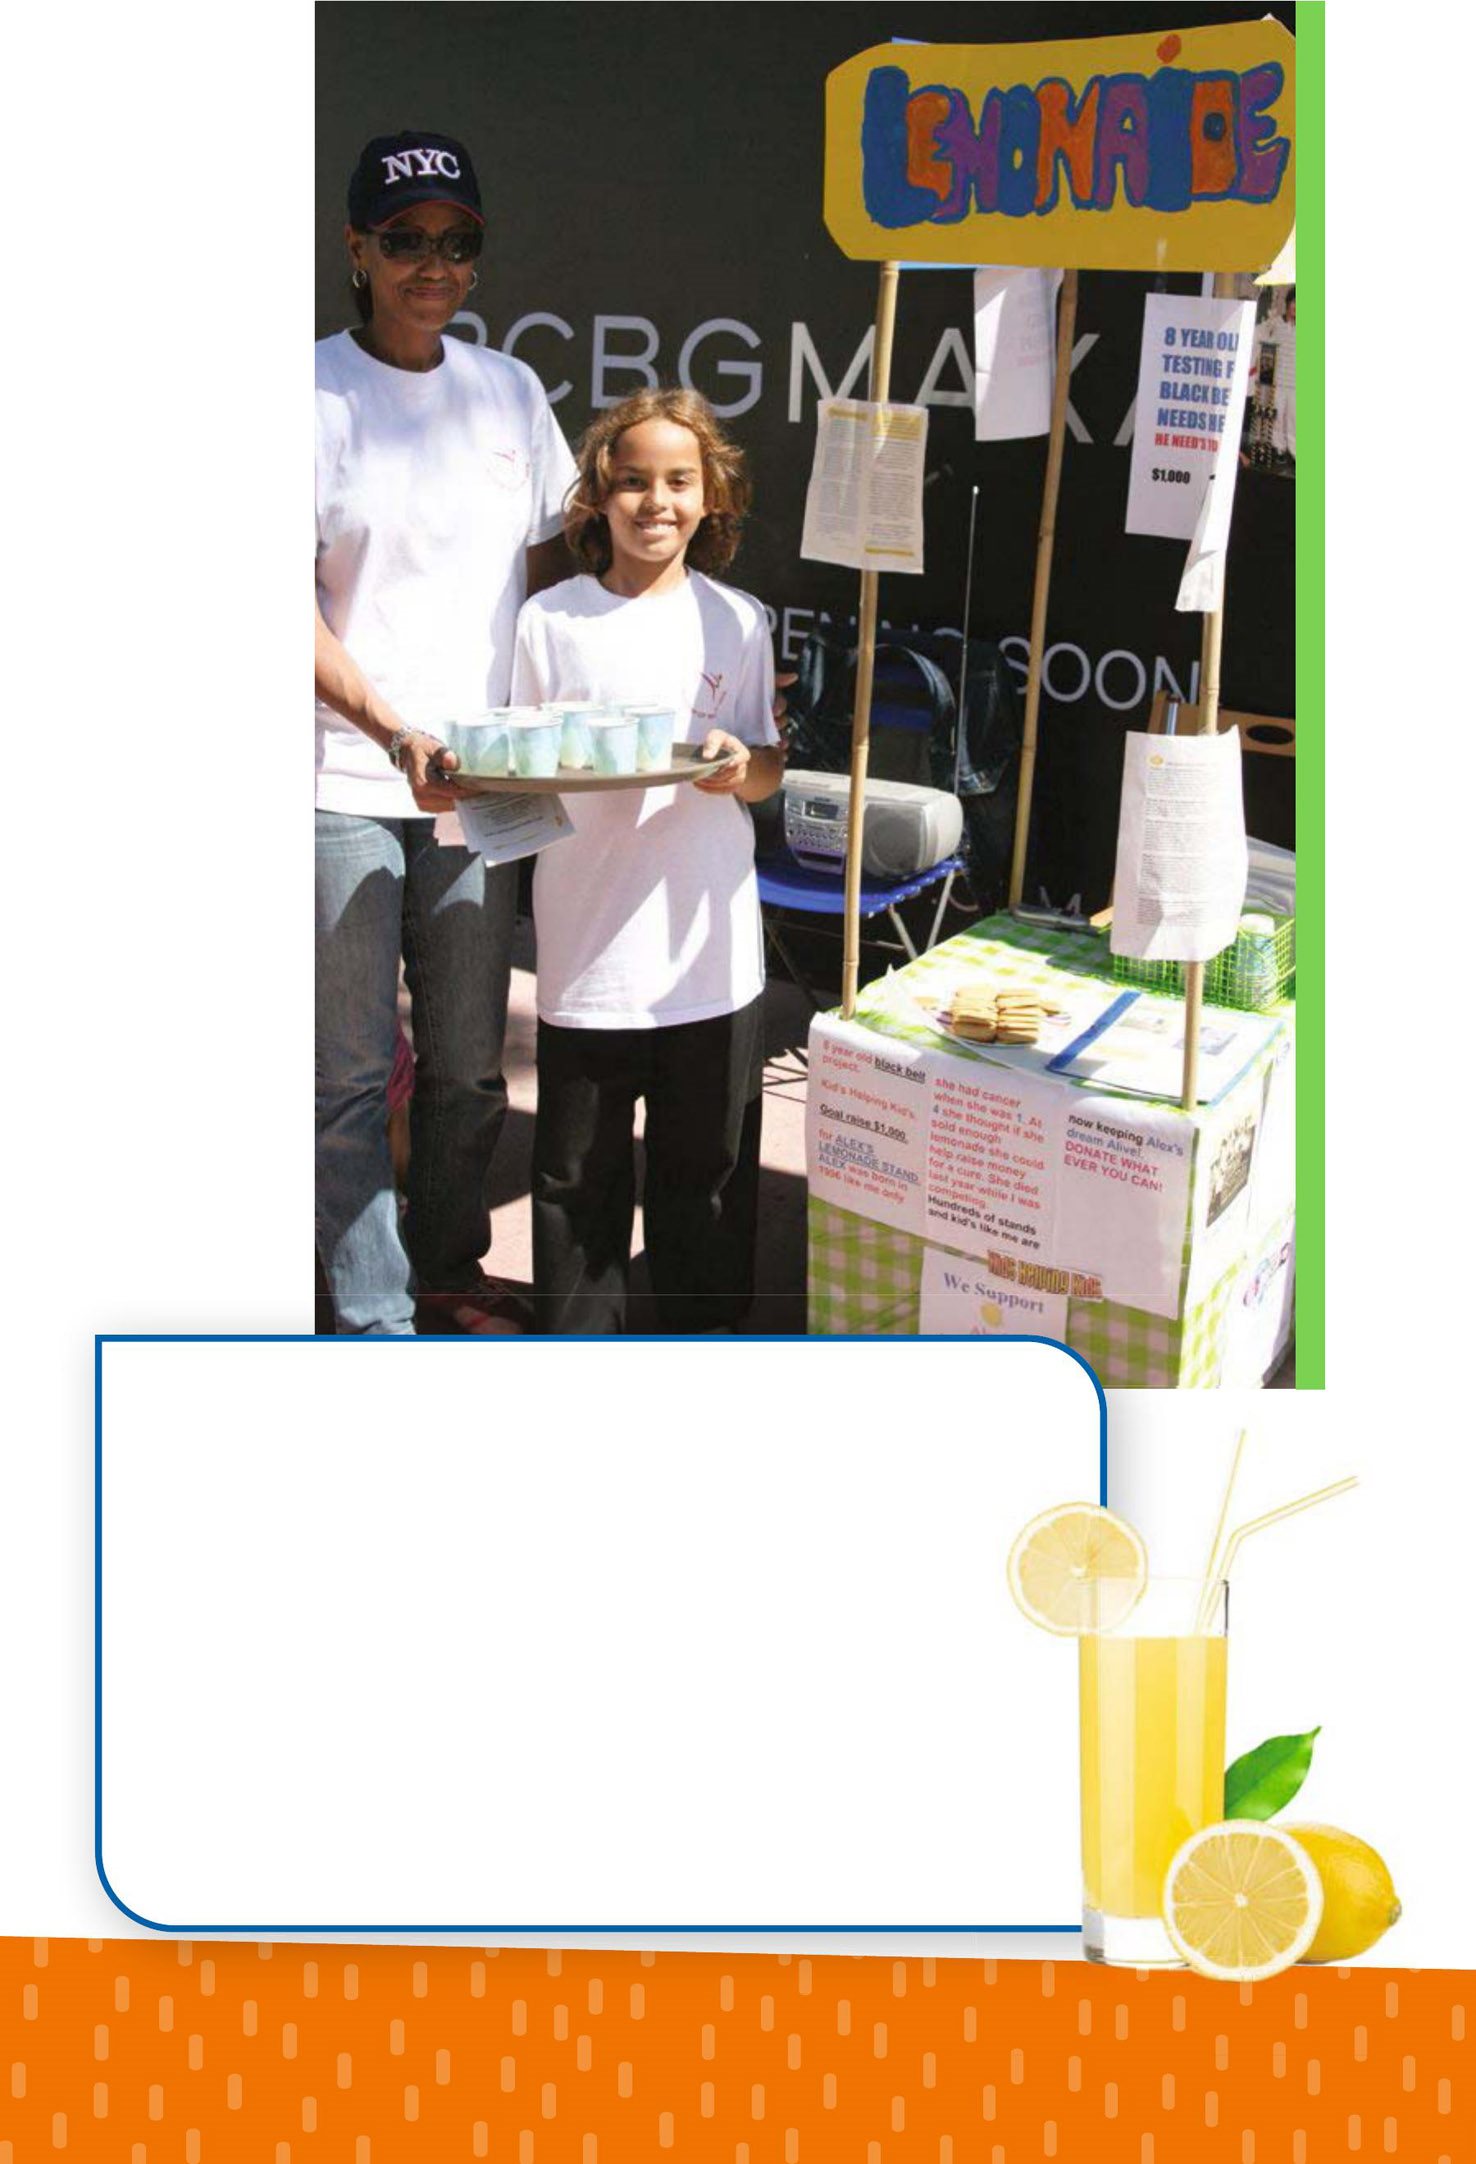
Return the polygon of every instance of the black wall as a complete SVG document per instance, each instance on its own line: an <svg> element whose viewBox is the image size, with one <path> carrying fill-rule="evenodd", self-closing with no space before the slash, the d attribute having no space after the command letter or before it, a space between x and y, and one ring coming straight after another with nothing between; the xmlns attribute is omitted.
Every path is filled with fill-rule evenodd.
<svg viewBox="0 0 1476 2164"><path fill-rule="evenodd" d="M720 363L763 370L760 396L729 424L752 458L757 504L733 577L772 609L783 655L819 611L838 621L855 616L857 574L801 561L798 551L819 387L802 365L799 419L791 419L791 368L806 336L835 389L873 318L876 270L841 257L822 222L824 76L849 55L899 34L932 42L992 43L1187 27L1260 15L1261 6L1159 6L1026 0L1021 5L413 4L332 0L318 8L318 336L352 321L342 239L346 177L365 138L411 125L461 136L476 158L490 233L474 304L492 345L536 311L570 327L529 327L516 348L545 381L572 442L594 411L596 318L641 318L654 327L659 380L676 381L681 348L697 326L726 318L746 328L709 334L690 363L695 386L721 404L746 397L758 378L722 372ZM1096 906L1110 886L1123 731L1145 725L1156 672L1167 669L1187 696L1198 659L1201 619L1173 609L1186 545L1122 534L1130 451L1114 442L1133 404L1145 276L1083 273L1077 337L1095 340L1073 377L1072 406L1090 440L1068 437L1055 556L1029 887ZM967 376L947 354L934 386L962 403L931 405L926 574L882 580L881 613L892 625L959 626L970 492L981 489L971 628L1009 641L1023 679L1045 443L975 445ZM1293 482L1246 470L1239 479L1228 588L1221 694L1226 705L1275 714L1293 713ZM923 270L903 277L891 395L912 401L950 329L971 348L972 284L968 272ZM1292 761L1251 760L1246 790L1253 832L1290 842ZM610 364L603 379L607 404L645 380ZM643 350L644 330L606 327L610 353Z"/></svg>

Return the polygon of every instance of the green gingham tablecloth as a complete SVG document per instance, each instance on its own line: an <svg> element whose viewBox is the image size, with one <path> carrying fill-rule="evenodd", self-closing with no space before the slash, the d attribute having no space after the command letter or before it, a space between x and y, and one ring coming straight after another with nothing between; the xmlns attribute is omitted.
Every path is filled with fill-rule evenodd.
<svg viewBox="0 0 1476 2164"><path fill-rule="evenodd" d="M1207 1107L1182 1115L1197 1129L1176 1314L1170 1317L1113 1301L1067 1298L1065 1339L1108 1387L1213 1388L1221 1383L1231 1305L1273 1257L1288 1254L1294 1226L1290 1194L1260 1229L1248 1228L1246 1244L1207 1285L1195 1267L1194 1234L1202 1179L1208 1176L1200 1146ZM864 989L853 1019L883 1037L952 1052L959 1049L930 1029L914 1003L926 1001L929 989L953 984L962 961L999 983L1030 985L1047 992L1062 976L1111 980L1113 973L1106 937L1026 925L1003 914L986 920ZM918 1333L923 1258L929 1246L970 1261L962 1252L867 1218L811 1195L808 1207L809 1328L812 1334L911 1335ZM1271 1063L1284 1053L1295 1019L1289 1001L1276 1011L1284 1028L1235 1085L1224 1104L1260 1102Z"/></svg>

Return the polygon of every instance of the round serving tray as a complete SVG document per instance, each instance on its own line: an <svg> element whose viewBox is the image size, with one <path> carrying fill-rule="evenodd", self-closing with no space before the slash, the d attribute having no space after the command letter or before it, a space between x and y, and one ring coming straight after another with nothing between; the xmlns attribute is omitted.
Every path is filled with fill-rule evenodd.
<svg viewBox="0 0 1476 2164"><path fill-rule="evenodd" d="M441 777L452 787L468 795L515 793L544 793L603 792L660 787L705 778L719 771L728 760L701 760L699 746L675 744L672 753L674 763L667 769L624 775L597 775L590 770L560 767L556 775L544 777L472 777L453 771Z"/></svg>

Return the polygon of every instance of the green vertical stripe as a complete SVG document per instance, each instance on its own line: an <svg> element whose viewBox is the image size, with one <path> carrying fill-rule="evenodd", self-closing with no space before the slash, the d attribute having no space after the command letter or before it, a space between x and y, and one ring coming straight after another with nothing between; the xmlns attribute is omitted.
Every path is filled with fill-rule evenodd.
<svg viewBox="0 0 1476 2164"><path fill-rule="evenodd" d="M1297 285L1296 714L1298 1117L1297 1387L1322 1388L1325 1382L1325 779L1325 7L1320 0L1304 0L1297 10Z"/></svg>

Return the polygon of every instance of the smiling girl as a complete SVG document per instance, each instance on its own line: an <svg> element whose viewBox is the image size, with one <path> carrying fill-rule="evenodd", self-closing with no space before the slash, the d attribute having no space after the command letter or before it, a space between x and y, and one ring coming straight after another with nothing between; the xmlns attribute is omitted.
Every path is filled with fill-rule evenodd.
<svg viewBox="0 0 1476 2164"><path fill-rule="evenodd" d="M644 391L596 419L578 450L579 478L566 515L566 536L585 572L530 599L517 622L513 700L671 705L678 735L725 763L706 781L569 796L565 806L575 831L539 856L533 893L538 945L538 1108L534 1161L534 1267L542 1329L600 1334L623 1330L634 1203L634 1109L645 1098L645 1245L661 1330L680 1333L732 1326L752 1304L762 1066L763 943L748 805L773 794L782 780L769 626L760 602L708 576L732 562L749 496L740 453L724 436L705 400L685 390Z"/></svg>

